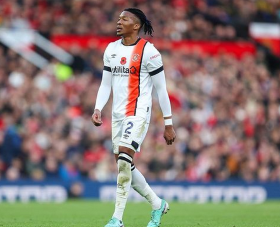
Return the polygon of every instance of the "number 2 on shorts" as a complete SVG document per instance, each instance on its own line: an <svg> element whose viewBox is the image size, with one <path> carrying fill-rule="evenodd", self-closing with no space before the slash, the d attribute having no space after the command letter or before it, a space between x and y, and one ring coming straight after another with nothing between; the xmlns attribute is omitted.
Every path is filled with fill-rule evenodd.
<svg viewBox="0 0 280 227"><path fill-rule="evenodd" d="M133 127L133 123L131 122L129 122L126 124L130 126L125 129L125 133L130 134L132 133L128 130L131 129Z"/></svg>

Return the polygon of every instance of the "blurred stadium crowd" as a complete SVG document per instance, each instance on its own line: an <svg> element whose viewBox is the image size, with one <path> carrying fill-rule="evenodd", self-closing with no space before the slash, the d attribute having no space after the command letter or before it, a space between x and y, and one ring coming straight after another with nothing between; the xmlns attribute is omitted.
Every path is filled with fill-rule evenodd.
<svg viewBox="0 0 280 227"><path fill-rule="evenodd" d="M280 109L280 71L270 72L266 65L266 58L262 51L258 51L256 56L246 55L240 60L225 52L215 57L204 54L179 51L162 51L167 80L167 84L173 108L173 117L177 135L176 143L172 146L166 146L163 137L164 124L155 93L151 125L140 153L136 155L135 164L148 180L178 180L201 181L236 179L268 181L280 180L280 129L279 125ZM102 51L94 49L76 50L75 57L81 63L67 68L70 78L61 78L57 69L62 64L54 60L43 70L37 68L4 46L0 46L0 178L11 180L31 178L35 180L50 179L76 180L84 178L101 181L116 179L116 167L114 157L111 152L111 108L108 104L102 113L103 125L97 128L92 125L90 120L103 68ZM136 0L132 1L118 0L110 1L92 0L50 1L44 0L0 1L0 26L5 27L18 28L27 27L36 29L46 36L58 34L76 34L115 35L116 18L123 9L134 4L142 9L152 21L155 29L155 37L165 38L173 40L186 39L204 39L235 40L248 38L247 29L249 21L279 21L279 1L214 0L204 1L199 0L187 1L180 0L166 1Z"/></svg>
<svg viewBox="0 0 280 227"><path fill-rule="evenodd" d="M145 0L110 0L110 1L98 0L0 0L0 25L13 28L32 28L37 30L46 35L63 34L75 34L84 35L88 34L109 35L115 35L115 29L116 21L121 11L126 7L136 6L142 9L153 23L155 37L177 40L188 38L197 40L204 39L210 39L229 40L247 38L248 23L252 21L271 22L280 22L279 0L155 0L151 1Z"/></svg>

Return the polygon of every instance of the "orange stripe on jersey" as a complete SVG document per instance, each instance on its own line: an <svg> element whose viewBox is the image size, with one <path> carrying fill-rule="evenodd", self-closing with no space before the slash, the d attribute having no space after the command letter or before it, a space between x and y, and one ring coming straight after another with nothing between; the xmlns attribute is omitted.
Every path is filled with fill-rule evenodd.
<svg viewBox="0 0 280 227"><path fill-rule="evenodd" d="M132 116L136 114L137 102L138 98L140 94L140 77L141 65L143 56L144 48L147 42L146 40L142 39L139 40L139 41L134 48L134 49L131 56L129 68L130 70L129 74L128 91L128 102L126 106L126 116Z"/></svg>

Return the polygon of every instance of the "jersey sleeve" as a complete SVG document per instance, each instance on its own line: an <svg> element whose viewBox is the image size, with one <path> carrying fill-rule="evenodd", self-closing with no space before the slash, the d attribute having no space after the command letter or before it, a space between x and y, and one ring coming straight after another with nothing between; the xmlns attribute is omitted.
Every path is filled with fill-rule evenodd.
<svg viewBox="0 0 280 227"><path fill-rule="evenodd" d="M103 60L104 66L103 70L111 72L110 61L110 50L111 44L109 44L105 50L103 57Z"/></svg>
<svg viewBox="0 0 280 227"><path fill-rule="evenodd" d="M112 78L111 73L105 70L103 70L103 72L101 84L98 91L96 100L95 109L102 111L102 110L108 101L110 96L111 90L111 84Z"/></svg>
<svg viewBox="0 0 280 227"><path fill-rule="evenodd" d="M102 110L108 101L110 96L111 90L112 77L111 73L110 60L109 55L110 57L110 44L109 44L106 49L104 53L103 58L104 65L101 83L98 91L96 100L95 109L102 111Z"/></svg>
<svg viewBox="0 0 280 227"><path fill-rule="evenodd" d="M153 44L148 44L145 50L145 56L147 71L149 72L150 76L153 76L163 71L163 64L161 55L157 49L155 48Z"/></svg>

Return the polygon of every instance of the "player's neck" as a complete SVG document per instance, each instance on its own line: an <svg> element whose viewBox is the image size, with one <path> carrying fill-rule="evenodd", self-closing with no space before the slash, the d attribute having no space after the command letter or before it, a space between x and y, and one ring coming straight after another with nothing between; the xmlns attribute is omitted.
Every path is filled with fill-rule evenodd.
<svg viewBox="0 0 280 227"><path fill-rule="evenodd" d="M126 46L132 45L136 43L139 38L139 36L137 35L134 36L122 37L122 44Z"/></svg>

